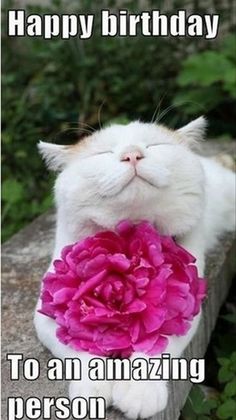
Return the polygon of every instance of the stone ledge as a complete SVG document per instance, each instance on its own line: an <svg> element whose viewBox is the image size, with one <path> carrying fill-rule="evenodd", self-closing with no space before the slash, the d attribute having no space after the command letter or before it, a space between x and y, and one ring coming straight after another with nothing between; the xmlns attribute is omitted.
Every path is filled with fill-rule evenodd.
<svg viewBox="0 0 236 420"><path fill-rule="evenodd" d="M67 396L68 388L68 383L60 381L55 383L47 380L45 366L51 355L37 340L33 326L33 313L39 290L40 280L49 263L53 245L55 215L50 211L36 220L3 245L2 252L2 288L3 292L2 305L2 354L3 358L2 369L2 418L7 420L6 403L8 396L20 396L25 399L31 396L36 396L41 399L45 396L54 397ZM228 234L221 238L217 247L207 258L207 275L209 287L208 297L203 306L203 315L197 334L184 353L185 358L198 357L203 357L215 325L219 310L227 295L233 275L236 270L235 262L236 242L232 234ZM39 379L34 382L24 380L14 381L9 381L9 367L6 358L6 353L23 353L24 358L35 357L41 362L41 374ZM152 420L177 420L191 387L190 382L183 381L170 383L170 395L168 407L164 412L156 416ZM116 410L107 410L107 420L121 420L125 417ZM227 147L221 148L217 145L213 150L233 152L235 145L226 143ZM205 146L207 155L211 154L208 142Z"/></svg>

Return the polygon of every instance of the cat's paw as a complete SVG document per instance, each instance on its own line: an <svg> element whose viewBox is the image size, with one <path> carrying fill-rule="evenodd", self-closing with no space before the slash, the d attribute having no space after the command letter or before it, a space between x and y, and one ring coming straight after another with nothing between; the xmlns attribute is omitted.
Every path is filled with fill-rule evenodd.
<svg viewBox="0 0 236 420"><path fill-rule="evenodd" d="M113 388L113 405L117 408L121 410L127 417L131 419L144 418L148 418L165 409L167 404L168 396L168 392L166 383L162 381L163 382L139 381L120 381L116 382Z"/></svg>
<svg viewBox="0 0 236 420"><path fill-rule="evenodd" d="M69 391L69 396L71 400L77 397L83 397L88 400L89 397L102 397L105 399L106 403L106 407L107 407L111 404L112 400L112 383L107 381L89 381L91 380L83 381L75 381L75 380L70 382Z"/></svg>

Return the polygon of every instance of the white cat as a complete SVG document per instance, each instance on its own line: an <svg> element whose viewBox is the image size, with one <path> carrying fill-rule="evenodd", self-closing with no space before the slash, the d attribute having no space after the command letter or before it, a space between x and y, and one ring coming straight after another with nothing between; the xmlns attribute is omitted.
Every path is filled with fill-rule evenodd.
<svg viewBox="0 0 236 420"><path fill-rule="evenodd" d="M179 242L197 258L197 263L200 274L204 274L204 256L207 250L214 245L218 235L225 231L233 230L235 225L235 197L235 177L233 172L224 168L213 160L201 157L192 150L193 146L202 139L206 124L205 119L201 117L178 130L174 131L160 125L137 122L133 122L127 125L113 125L92 134L77 144L70 146L62 146L40 142L39 149L51 169L60 171L55 186L55 193L57 209L57 222L55 247L52 259L59 258L61 249L65 246L104 229L112 229L121 219L148 220L154 223L161 233L175 236ZM112 404L132 419L149 417L165 409L168 397L167 383L163 381L152 382L141 381L94 382L87 380L85 371L83 381L72 381L69 390L70 397L83 396L102 396L106 399L107 405ZM93 356L83 352L79 353L60 343L56 337L56 326L55 321L35 311L35 325L39 339L57 358L80 357L86 371L86 364ZM200 313L193 321L190 331L183 337L171 336L165 352L174 357L179 357L192 338L197 328L200 317ZM147 356L135 353L132 358ZM37 307L41 307L40 298Z"/></svg>

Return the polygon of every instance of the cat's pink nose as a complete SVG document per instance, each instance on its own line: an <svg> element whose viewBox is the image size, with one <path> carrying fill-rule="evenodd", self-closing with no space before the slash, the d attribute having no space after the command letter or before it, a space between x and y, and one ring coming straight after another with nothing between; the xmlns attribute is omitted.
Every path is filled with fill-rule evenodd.
<svg viewBox="0 0 236 420"><path fill-rule="evenodd" d="M138 161L142 159L144 157L142 153L139 151L131 151L133 152L128 152L124 153L121 157L121 161L125 161L129 162L134 166L136 165Z"/></svg>

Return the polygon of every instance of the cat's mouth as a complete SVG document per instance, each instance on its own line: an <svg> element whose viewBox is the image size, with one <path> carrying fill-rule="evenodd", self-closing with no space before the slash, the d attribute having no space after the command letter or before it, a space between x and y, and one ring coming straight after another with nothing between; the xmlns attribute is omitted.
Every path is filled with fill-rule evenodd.
<svg viewBox="0 0 236 420"><path fill-rule="evenodd" d="M134 178L136 178L136 177L145 182L146 183L147 183L153 187L158 188L157 185L156 185L152 182L146 178L140 175L141 174L136 174Z"/></svg>
<svg viewBox="0 0 236 420"><path fill-rule="evenodd" d="M132 194L132 198L135 194L139 194L143 189L144 191L148 190L150 194L154 193L154 189L156 191L168 186L169 182L168 177L164 176L164 178L161 173L158 176L151 171L147 168L143 167L139 167L131 170L127 171L121 173L119 177L116 176L114 180L112 179L107 179L101 186L99 190L99 195L102 197L117 197L122 194Z"/></svg>
<svg viewBox="0 0 236 420"><path fill-rule="evenodd" d="M159 187L152 182L146 178L139 174L135 171L134 175L133 175L127 183L125 183L117 194L121 193L123 191L129 187L130 186L137 181L141 181L145 183L145 184L149 184L152 187L157 188Z"/></svg>

